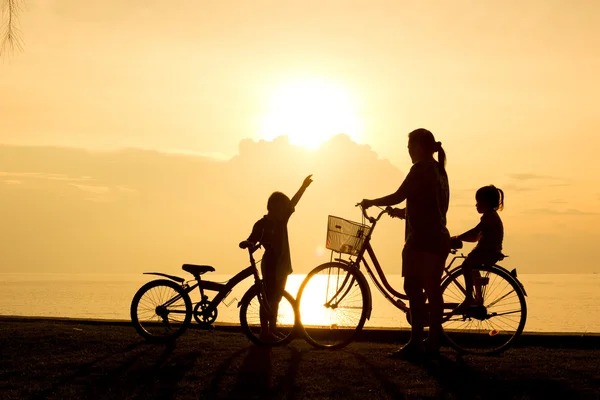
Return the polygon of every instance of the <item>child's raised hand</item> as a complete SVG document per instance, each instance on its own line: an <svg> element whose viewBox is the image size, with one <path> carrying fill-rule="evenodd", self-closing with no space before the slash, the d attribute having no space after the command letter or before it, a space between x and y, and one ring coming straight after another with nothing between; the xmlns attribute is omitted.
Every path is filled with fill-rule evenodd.
<svg viewBox="0 0 600 400"><path fill-rule="evenodd" d="M311 174L307 176L303 182L302 186L306 188L307 187L312 183L312 174Z"/></svg>

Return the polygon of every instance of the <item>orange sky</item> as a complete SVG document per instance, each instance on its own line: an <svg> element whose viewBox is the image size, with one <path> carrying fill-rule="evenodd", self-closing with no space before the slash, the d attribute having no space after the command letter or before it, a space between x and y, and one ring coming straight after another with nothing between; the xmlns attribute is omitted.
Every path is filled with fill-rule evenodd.
<svg viewBox="0 0 600 400"><path fill-rule="evenodd" d="M506 190L507 207L503 215L507 229L506 252L523 261L524 269L537 272L599 271L593 260L595 243L600 239L598 207L600 202L599 167L594 161L600 144L600 115L596 110L600 95L600 3L593 1L478 2L268 1L205 2L111 1L99 2L26 0L19 19L25 49L0 63L0 143L6 144L0 170L1 192L13 207L26 207L17 191L28 185L52 194L58 187L39 185L48 179L15 176L24 172L68 174L69 179L83 174L114 193L121 184L113 177L100 177L102 168L89 170L81 166L82 158L66 159L64 166L12 159L9 154L19 154L19 146L58 146L94 150L114 150L129 147L212 156L225 165L240 152L240 142L247 138L258 140L267 136L264 126L275 92L298 82L325 82L353 98L351 114L361 124L354 140L371 147L373 153L396 168L375 178L380 186L365 188L364 197L383 195L396 189L410 164L406 149L406 133L419 126L431 129L447 148L453 193L449 224L455 232L478 222L471 194L480 186L493 183ZM340 200L326 208L315 202L306 212L313 216L344 213L349 219L358 217L350 206L364 195ZM265 211L260 201L284 182L273 176L273 187L261 186L263 192L247 210L248 222ZM301 180L287 182L282 190L293 191L307 172L300 164L291 175ZM119 196L109 199L125 215L129 209ZM14 270L16 252L15 258L4 258L0 270ZM227 192L237 199L240 182L233 179ZM319 93L308 95L308 103L328 104ZM10 248L26 248L33 232ZM309 252L309 245L295 244L298 257ZM297 230L296 243L301 243L310 226ZM126 188L139 192L143 182L130 181ZM327 196L325 188L318 189L319 175L315 176L315 192ZM306 168L314 158L326 164L328 159L307 155ZM2 234L12 238L11 225L4 224ZM30 214L24 209L9 212L14 217ZM315 115L301 114L295 121L311 120ZM140 173L135 179L150 179L154 175ZM36 203L40 219L47 209ZM321 174L333 174L332 170L321 165ZM30 259L17 269L32 267ZM47 215L48 231L55 221ZM77 186L64 196L76 196ZM148 205L148 212L158 212L154 205ZM152 190L167 190L159 183ZM235 201L220 206L238 207Z"/></svg>

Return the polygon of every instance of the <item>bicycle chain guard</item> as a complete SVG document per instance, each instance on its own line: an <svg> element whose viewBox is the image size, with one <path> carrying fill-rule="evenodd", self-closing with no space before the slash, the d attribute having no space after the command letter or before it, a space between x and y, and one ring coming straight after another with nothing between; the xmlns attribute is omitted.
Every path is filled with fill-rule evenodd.
<svg viewBox="0 0 600 400"><path fill-rule="evenodd" d="M197 303L194 308L193 314L196 321L200 326L204 328L208 328L216 320L218 313L217 308L213 309L209 314L205 310L209 307L211 303L206 300Z"/></svg>

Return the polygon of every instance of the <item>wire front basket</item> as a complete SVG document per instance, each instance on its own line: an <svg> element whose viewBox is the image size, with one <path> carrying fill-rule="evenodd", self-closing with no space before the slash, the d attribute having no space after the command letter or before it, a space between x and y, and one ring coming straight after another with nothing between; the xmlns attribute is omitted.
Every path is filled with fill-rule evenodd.
<svg viewBox="0 0 600 400"><path fill-rule="evenodd" d="M370 226L354 222L330 215L328 218L328 224L326 246L327 249L340 253L356 256L360 251L363 245L364 241L368 235L371 228Z"/></svg>

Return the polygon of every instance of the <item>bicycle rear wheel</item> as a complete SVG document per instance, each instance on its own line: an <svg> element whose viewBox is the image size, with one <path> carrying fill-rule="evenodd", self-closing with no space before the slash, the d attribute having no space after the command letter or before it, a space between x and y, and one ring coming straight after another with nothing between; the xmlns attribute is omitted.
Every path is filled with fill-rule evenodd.
<svg viewBox="0 0 600 400"><path fill-rule="evenodd" d="M527 314L527 308L524 294L518 282L508 273L501 269L494 266L481 266L473 268L474 282L477 306L471 307L468 311L458 312L453 310L464 301L465 297L463 269L457 269L443 282L441 288L444 302L443 333L450 345L460 352L467 353L489 355L502 352L514 344L521 334L525 325Z"/></svg>
<svg viewBox="0 0 600 400"><path fill-rule="evenodd" d="M368 283L360 271L354 267L338 262L330 262L318 266L309 273L300 286L297 298L298 308L301 322L306 340L314 347L328 349L339 349L349 344L362 329L371 309L371 301Z"/></svg>
<svg viewBox="0 0 600 400"><path fill-rule="evenodd" d="M140 288L133 298L130 311L133 326L140 335L148 340L155 341L163 341L172 340L180 336L187 328L190 323L192 315L192 306L190 298L180 285L172 281L162 279L149 282Z"/></svg>
<svg viewBox="0 0 600 400"><path fill-rule="evenodd" d="M277 307L276 328L276 332L263 332L261 322L261 303L263 300L263 296L260 285L254 285L244 295L240 303L240 323L244 334L254 343L258 345L276 346L286 344L292 341L297 319L295 301L289 293L284 291L283 296ZM270 308L270 304L264 308Z"/></svg>

